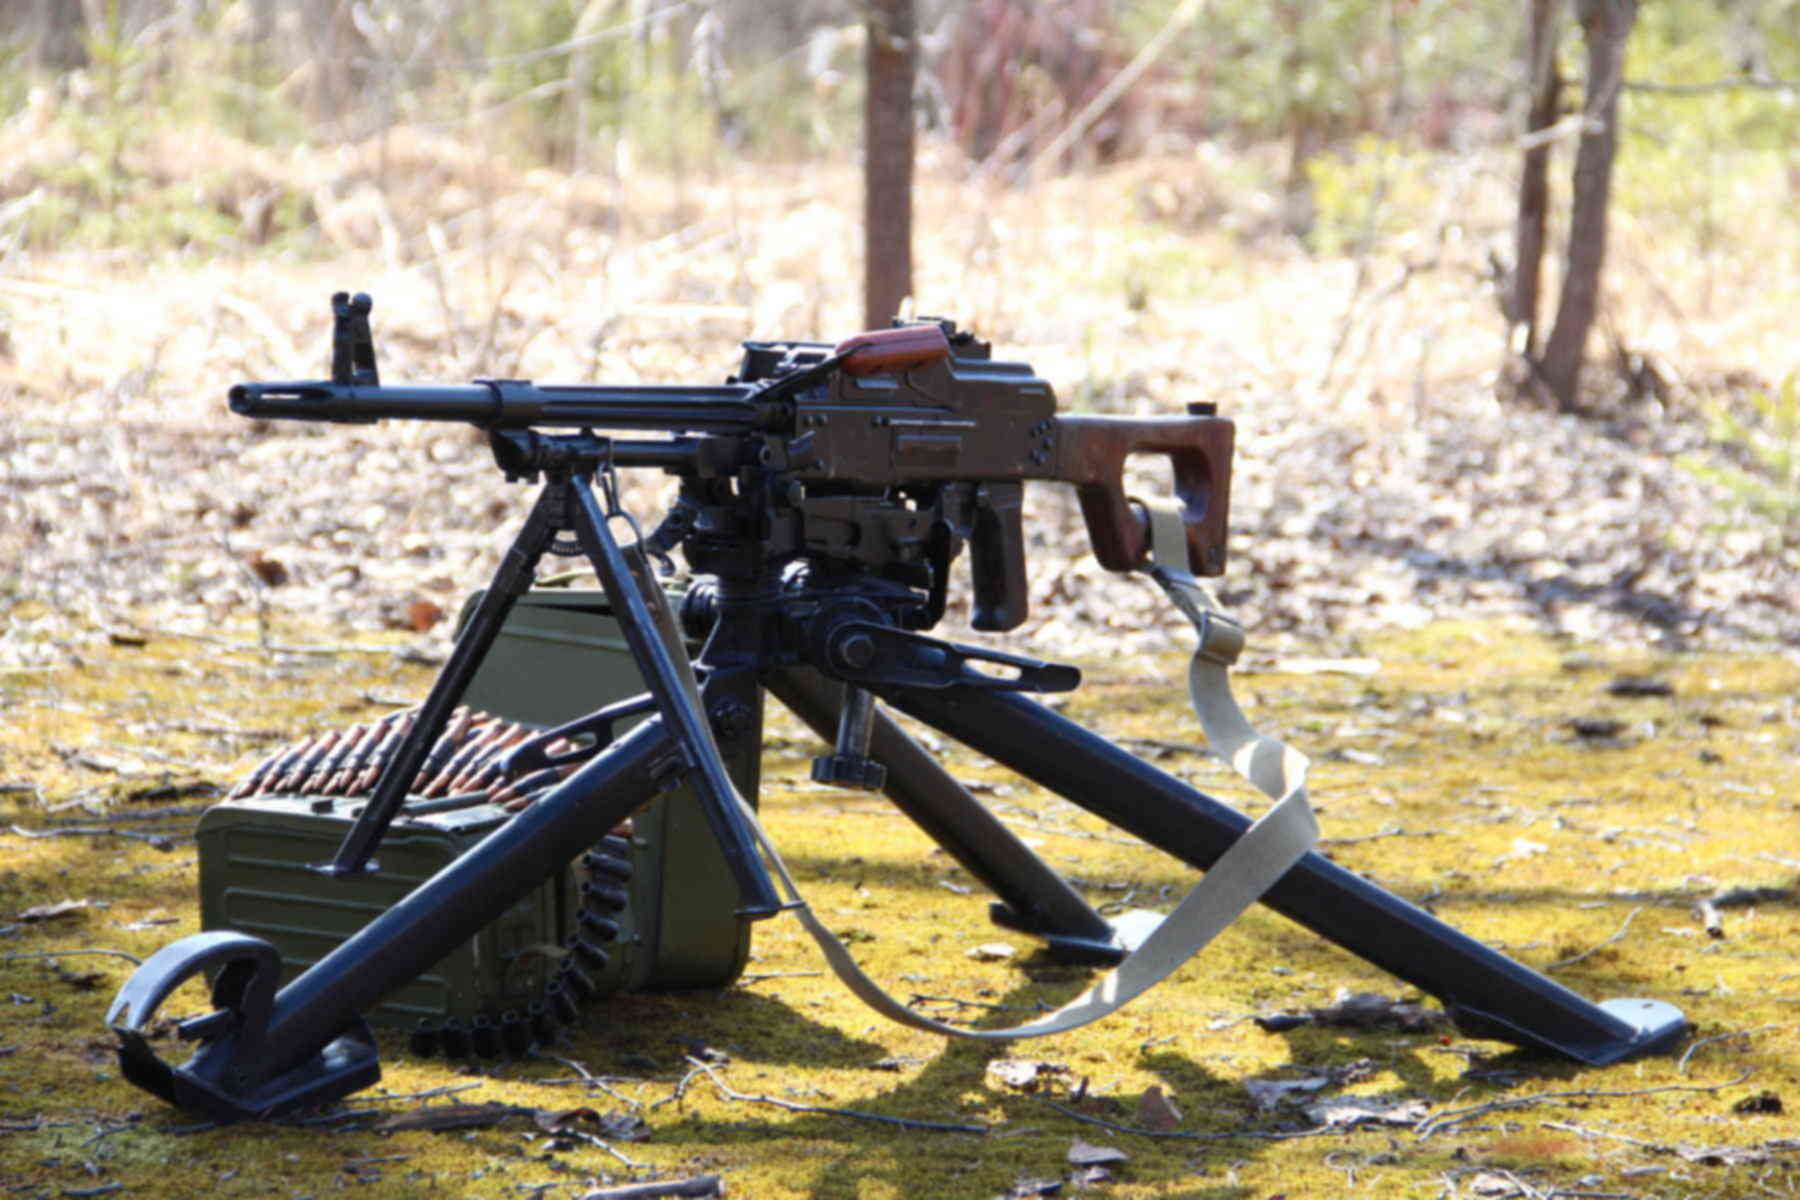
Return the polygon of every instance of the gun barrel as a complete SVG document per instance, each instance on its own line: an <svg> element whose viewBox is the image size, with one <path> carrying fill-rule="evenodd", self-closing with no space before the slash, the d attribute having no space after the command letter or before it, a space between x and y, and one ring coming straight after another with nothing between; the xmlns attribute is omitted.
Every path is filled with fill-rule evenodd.
<svg viewBox="0 0 1800 1200"><path fill-rule="evenodd" d="M231 388L228 399L233 412L250 417L315 420L346 423L369 423L386 418L465 422L487 428L548 427L638 429L702 432L739 432L768 427L778 418L777 405L755 399L756 388L742 384L711 387L571 385L539 386L528 381L492 380L463 385L412 385L390 386L322 381L242 383Z"/></svg>

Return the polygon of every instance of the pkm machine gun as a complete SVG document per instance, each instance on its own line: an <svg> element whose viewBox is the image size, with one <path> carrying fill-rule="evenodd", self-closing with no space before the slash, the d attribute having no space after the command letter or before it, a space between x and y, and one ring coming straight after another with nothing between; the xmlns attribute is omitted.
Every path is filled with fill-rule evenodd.
<svg viewBox="0 0 1800 1200"><path fill-rule="evenodd" d="M648 690L640 701L599 711L587 726L596 750L578 769L278 992L279 955L265 940L220 930L184 938L147 959L121 992L110 1015L126 1076L175 1104L223 1121L265 1117L341 1097L377 1079L380 1065L361 1013L458 945L676 780L690 783L739 893L739 917L764 919L785 907L757 852L754 816L735 793L723 756L760 744L765 693L774 696L834 742L814 777L882 792L1000 898L991 915L1070 959L1117 961L1133 937L1105 920L883 714L877 701L918 719L1198 868L1218 874L1263 825L1138 759L1031 698L1077 685L1076 669L927 636L945 612L949 570L966 546L973 574L973 625L992 632L1015 628L1027 615L1022 489L1032 479L1074 485L1097 559L1115 571L1140 568L1154 540L1162 580L1223 571L1233 425L1206 409L1153 419L1058 415L1050 385L945 321L906 325L837 343L750 343L733 378L709 387L540 386L520 379L399 388L379 383L365 297L338 296L330 380L237 385L229 403L242 416L351 422L396 418L460 421L487 429L496 462L509 478L543 482L536 501L403 741L325 873L365 870L427 752L545 553L578 551L596 571ZM1438 997L1466 1031L1599 1064L1666 1046L1686 1026L1678 1010L1655 1000L1587 1001L1316 854L1294 851L1256 890L1267 905ZM617 470L659 469L680 479L680 497L654 530L624 545L615 539ZM173 988L200 972L212 973L215 1011L178 1026L199 1050L180 1067L159 1060L144 1031ZM1180 508L1168 523L1125 495L1124 462L1136 453L1168 457ZM697 577L674 617L661 600L648 559L679 550ZM1234 626L1190 605L1208 662L1226 663L1242 640ZM648 718L615 739L613 721L628 712ZM683 633L705 639L695 662L683 650Z"/></svg>

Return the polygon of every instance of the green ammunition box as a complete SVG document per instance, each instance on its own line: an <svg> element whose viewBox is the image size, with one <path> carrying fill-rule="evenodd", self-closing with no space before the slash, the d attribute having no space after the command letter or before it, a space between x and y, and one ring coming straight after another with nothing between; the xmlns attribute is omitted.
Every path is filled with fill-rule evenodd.
<svg viewBox="0 0 1800 1200"><path fill-rule="evenodd" d="M543 1037L543 1012L560 1008L567 1021L571 998L558 996L572 969L581 977L574 999L638 990L726 986L741 972L749 947L749 924L738 917L739 895L694 795L685 785L648 804L633 817L629 838L612 837L583 854L423 975L387 996L368 1017L373 1022L425 1031L448 1052L521 1050L534 1021ZM222 802L204 813L198 826L202 926L238 929L267 939L281 951L285 983L505 822L509 814L486 802L456 809L410 799L378 849L376 870L353 878L332 877L312 868L330 858L367 798L266 794ZM635 664L602 593L542 588L522 596L463 698L469 707L546 729L643 691ZM759 747L747 746L727 758L733 777L748 798L757 793Z"/></svg>

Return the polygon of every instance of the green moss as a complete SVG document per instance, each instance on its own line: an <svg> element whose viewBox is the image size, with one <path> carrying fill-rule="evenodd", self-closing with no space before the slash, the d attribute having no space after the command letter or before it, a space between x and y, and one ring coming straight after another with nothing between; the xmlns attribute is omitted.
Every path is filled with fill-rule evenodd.
<svg viewBox="0 0 1800 1200"><path fill-rule="evenodd" d="M1627 1142L1544 1127L1551 1120L1662 1144L1745 1145L1791 1133L1778 1117L1733 1116L1731 1103L1762 1089L1799 1098L1800 910L1792 900L1725 910L1725 938L1709 939L1690 910L1695 898L1727 885L1795 887L1799 666L1784 656L1661 656L1564 645L1512 627L1459 623L1370 639L1354 651L1381 660L1376 676L1244 674L1237 687L1259 724L1289 732L1317 761L1313 792L1329 837L1333 856L1539 968L1592 950L1554 975L1585 995L1657 995L1682 1005L1703 1036L1775 1026L1699 1047L1685 1068L1665 1057L1598 1070L1538 1061L1459 1037L1304 1028L1273 1036L1243 1017L1327 1003L1337 989L1405 991L1385 974L1266 911L1254 911L1155 995L1096 1027L1024 1046L953 1044L883 1022L822 976L810 943L787 921L758 928L751 981L723 993L622 997L560 1049L647 1106L651 1139L619 1149L661 1174L720 1171L735 1195L992 1197L1018 1178L1059 1175L1072 1137L1119 1145L1133 1156L1109 1196L1440 1195L1444 1174L1506 1169L1544 1189L1598 1176L1586 1189L1646 1196L1759 1196L1756 1169L1700 1166ZM137 1196L321 1194L356 1160L386 1157L365 1195L521 1196L518 1185L628 1173L592 1146L553 1154L525 1121L465 1134L258 1127L180 1135L188 1120L119 1081L101 1018L130 965L115 958L0 962L1 1014L0 1104L0 1173L50 1193L116 1179ZM293 657L256 650L253 631L224 631L225 645L156 638L140 648L77 635L52 670L0 675L0 778L36 783L44 797L10 793L0 823L42 827L50 808L88 797L120 809L158 805L151 788L227 782L270 745L255 734L354 720L368 695L420 694L429 676L385 653ZM895 991L1020 1006L1065 1001L1086 977L1031 958L1027 940L992 928L966 874L882 801L807 785L808 738L784 718L771 730L767 822L828 925L858 932L857 956ZM1064 1063L1088 1085L1104 1118L1128 1124L1148 1086L1174 1094L1191 1132L1272 1127L1252 1112L1244 1081L1296 1068L1372 1063L1352 1093L1417 1097L1443 1109L1536 1090L1623 1090L1746 1079L1716 1092L1672 1091L1502 1112L1435 1139L1371 1130L1292 1140L1154 1141L1084 1125L988 1079L985 1064L1008 1053ZM27 906L80 897L107 905L0 937L0 954L104 946L142 956L195 926L193 853L111 838L5 839L3 927ZM952 746L945 757L957 775L1002 786L984 798L1096 901L1167 904L1191 877L1185 868ZM398 1094L476 1080L457 1100L615 1109L619 1102L561 1085L571 1073L554 1062L524 1062L464 1081L442 1063L410 1061L389 1038L383 1087ZM1166 690L1103 680L1075 695L1065 711L1118 737L1200 742L1176 687L1181 661L1168 658ZM671 1101L695 1040L730 1054L723 1076L741 1092L922 1120L983 1122L993 1135L934 1134L724 1100L700 1077ZM1246 797L1199 754L1167 750L1157 765L1240 802ZM1673 684L1673 697L1612 698L1605 685L1618 674L1656 674ZM1617 742L1587 742L1568 725L1577 715L1625 722ZM125 779L91 770L72 751L149 766ZM1013 963L976 962L966 950L1001 939L1022 950ZM341 638L284 628L275 644ZM1378 767L1332 756L1345 748L1382 757ZM1474 1052L1486 1069L1518 1076L1465 1076ZM992 1010L983 1025L1025 1015Z"/></svg>

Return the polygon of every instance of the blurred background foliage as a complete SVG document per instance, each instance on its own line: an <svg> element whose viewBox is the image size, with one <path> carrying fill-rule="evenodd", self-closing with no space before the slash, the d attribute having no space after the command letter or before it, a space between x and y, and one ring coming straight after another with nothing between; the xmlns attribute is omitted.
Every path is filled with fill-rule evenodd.
<svg viewBox="0 0 1800 1200"><path fill-rule="evenodd" d="M0 0L0 271L34 253L85 249L129 255L326 258L378 246L389 262L455 241L537 172L562 224L661 236L682 229L693 191L755 172L786 179L819 167L854 170L861 139L865 5L839 0ZM1511 186L1528 92L1526 5L1491 0L917 0L921 169L952 186L1010 187L1122 168L1140 220L1159 235L1226 231L1248 252L1355 258L1384 248L1423 270L1435 238L1483 238L1492 271L1471 290L1505 279L1511 215L1491 201ZM1673 313L1756 302L1733 292L1731 273L1783 219L1767 253L1792 256L1800 179L1800 0L1659 0L1642 5L1629 44L1612 209L1638 246L1667 246L1683 283L1664 287L1658 262L1623 263ZM1128 257L1105 283L1129 311L1204 287L1204 265L1166 248ZM1767 383L1733 417L1775 437L1758 462L1791 455L1792 362L1740 363ZM1581 105L1582 41L1565 12L1558 59L1565 117ZM1566 197L1566 164L1576 139L1563 137L1551 189ZM1134 163L1182 165L1129 176ZM1130 64L1132 86L1106 95ZM1615 328L1614 355L1631 357Z"/></svg>
<svg viewBox="0 0 1800 1200"><path fill-rule="evenodd" d="M0 0L0 120L41 149L0 168L0 235L39 244L85 241L222 250L306 231L315 218L302 196L246 203L199 142L185 163L152 154L161 134L207 126L269 153L363 142L404 125L467 141L512 165L614 175L638 169L704 175L725 160L773 163L849 159L860 139L862 8L842 1L474 0ZM1259 182L1283 194L1285 229L1337 250L1368 226L1368 187L1407 154L1415 171L1433 170L1431 157L1503 145L1516 136L1524 92L1521 6L1504 0L1215 0L1197 7L1143 77L1052 164L1041 152L1178 10L1176 0L922 0L918 115L924 131L962 171L1016 176L1216 145L1229 151L1266 150ZM1800 162L1800 94L1778 82L1800 79L1800 0L1662 0L1644 7L1632 44L1618 203L1637 213L1726 221L1733 181L1751 162ZM1579 42L1570 34L1562 47L1564 77L1579 78ZM42 153L45 142L79 148L74 156ZM113 211L129 195L131 216Z"/></svg>

